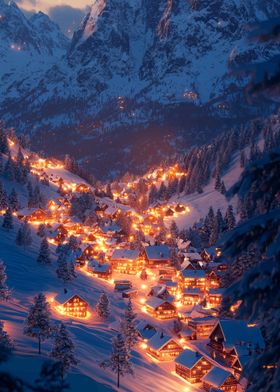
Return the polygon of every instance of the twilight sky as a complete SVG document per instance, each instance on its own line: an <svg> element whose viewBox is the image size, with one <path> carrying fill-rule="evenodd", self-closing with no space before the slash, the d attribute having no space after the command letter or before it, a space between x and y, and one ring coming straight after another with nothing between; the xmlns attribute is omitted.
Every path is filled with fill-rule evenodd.
<svg viewBox="0 0 280 392"><path fill-rule="evenodd" d="M72 31L78 26L86 12L91 0L16 0L19 6L26 14L30 14L36 12L41 11L48 14L61 28L66 34L71 35Z"/></svg>

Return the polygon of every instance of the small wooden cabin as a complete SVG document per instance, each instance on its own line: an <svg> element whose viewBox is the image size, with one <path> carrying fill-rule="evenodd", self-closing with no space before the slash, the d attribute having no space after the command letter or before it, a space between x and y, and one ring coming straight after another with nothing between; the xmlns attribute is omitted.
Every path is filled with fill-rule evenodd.
<svg viewBox="0 0 280 392"><path fill-rule="evenodd" d="M204 292L206 287L206 276L205 271L202 270L198 270L186 269L182 271L179 277L180 285L181 283L182 288L197 288Z"/></svg>
<svg viewBox="0 0 280 392"><path fill-rule="evenodd" d="M206 317L196 317L189 320L188 325L195 333L196 339L205 339L209 337L216 323L216 319L210 316Z"/></svg>
<svg viewBox="0 0 280 392"><path fill-rule="evenodd" d="M114 286L115 291L122 292L128 290L130 290L132 287L132 282L128 280L115 280L114 282L115 288Z"/></svg>
<svg viewBox="0 0 280 392"><path fill-rule="evenodd" d="M196 383L200 382L204 375L208 373L212 366L212 364L205 358L200 353L196 352L186 349L175 359L175 371L178 375L182 377L191 383Z"/></svg>
<svg viewBox="0 0 280 392"><path fill-rule="evenodd" d="M207 305L212 308L217 308L221 306L223 298L224 290L223 288L218 288L216 289L210 288L206 297Z"/></svg>
<svg viewBox="0 0 280 392"><path fill-rule="evenodd" d="M83 183L79 184L78 184L75 189L76 192L81 193L86 193L90 192L90 187L87 185Z"/></svg>
<svg viewBox="0 0 280 392"><path fill-rule="evenodd" d="M238 381L234 375L227 371L221 368L214 366L202 379L204 389L208 392L215 388L219 389L226 392L236 392L237 390Z"/></svg>
<svg viewBox="0 0 280 392"><path fill-rule="evenodd" d="M113 270L120 273L129 274L136 274L142 271L144 267L144 259L140 256L140 251L136 250L124 249L115 249L111 257L112 267L113 265Z"/></svg>
<svg viewBox="0 0 280 392"><path fill-rule="evenodd" d="M146 302L146 309L147 313L156 318L161 319L171 319L177 317L177 310L175 306L170 302L166 300L156 297L150 297Z"/></svg>
<svg viewBox="0 0 280 392"><path fill-rule="evenodd" d="M157 332L147 343L147 352L156 359L160 361L171 361L179 355L183 350L181 346L171 337L162 333L163 332Z"/></svg>
<svg viewBox="0 0 280 392"><path fill-rule="evenodd" d="M93 259L89 261L87 265L87 271L91 273L92 275L97 277L100 278L105 279L107 280L111 278L112 272L111 265L108 263L101 263Z"/></svg>
<svg viewBox="0 0 280 392"><path fill-rule="evenodd" d="M206 276L207 286L209 288L219 288L221 285L221 274L218 272L214 270L212 270L208 272Z"/></svg>
<svg viewBox="0 0 280 392"><path fill-rule="evenodd" d="M201 292L199 288L184 288L182 297L182 301L184 305L197 305L201 302L203 298L203 294Z"/></svg>
<svg viewBox="0 0 280 392"><path fill-rule="evenodd" d="M71 292L72 291L67 291L57 295L54 299L54 301L56 304L58 311L68 316L72 317L85 318L87 317L88 307L88 302L80 296Z"/></svg>

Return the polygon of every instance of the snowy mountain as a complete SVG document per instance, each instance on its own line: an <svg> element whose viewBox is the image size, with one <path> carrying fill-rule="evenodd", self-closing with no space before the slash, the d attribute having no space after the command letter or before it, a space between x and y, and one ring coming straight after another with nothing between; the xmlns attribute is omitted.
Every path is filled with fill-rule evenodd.
<svg viewBox="0 0 280 392"><path fill-rule="evenodd" d="M8 2L1 0L0 3L0 93L1 101L7 94L11 97L18 96L24 92L28 91L32 82L32 78L36 78L37 74L41 74L60 58L65 51L68 45L68 40L62 33L57 25L50 20L48 16L40 12L34 15L28 20L14 2ZM26 78L30 78L29 82Z"/></svg>
<svg viewBox="0 0 280 392"><path fill-rule="evenodd" d="M125 1L115 0L95 0L90 11L74 35L69 49L63 58L45 72L36 73L22 82L22 77L17 75L14 84L10 79L2 88L2 109L0 113L9 124L29 133L31 129L25 130L28 123L32 128L32 134L36 134L33 147L46 149L62 156L66 151L85 161L100 176L117 174L136 167L142 172L148 165L162 160L168 154L172 154L196 143L201 144L222 128L232 125L232 118L236 121L248 116L249 110L241 92L249 78L241 78L229 72L229 65L239 66L248 62L259 62L279 52L276 43L258 45L247 40L248 25L279 13L279 1L235 1L229 0L201 1L186 1L158 0L151 2L144 0ZM148 146L146 163L134 157ZM29 22L40 31L39 20L44 17L38 16ZM118 162L114 169L114 173L110 172L111 162ZM258 110L251 107L252 116ZM68 135L67 142L64 137L66 131Z"/></svg>

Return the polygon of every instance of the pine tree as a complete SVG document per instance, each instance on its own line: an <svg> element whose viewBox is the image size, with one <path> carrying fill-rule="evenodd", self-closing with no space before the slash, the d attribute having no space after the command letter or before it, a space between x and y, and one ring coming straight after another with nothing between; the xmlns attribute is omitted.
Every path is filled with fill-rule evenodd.
<svg viewBox="0 0 280 392"><path fill-rule="evenodd" d="M0 175L4 174L3 173L4 168L3 165L3 158L1 152L0 154Z"/></svg>
<svg viewBox="0 0 280 392"><path fill-rule="evenodd" d="M6 361L10 355L14 347L11 339L8 334L4 329L4 326L2 321L0 321L0 363Z"/></svg>
<svg viewBox="0 0 280 392"><path fill-rule="evenodd" d="M221 180L219 172L216 176L215 185L215 190L219 191L220 193L221 189Z"/></svg>
<svg viewBox="0 0 280 392"><path fill-rule="evenodd" d="M44 237L42 240L39 253L37 260L37 262L44 264L49 264L51 263L49 245L47 239Z"/></svg>
<svg viewBox="0 0 280 392"><path fill-rule="evenodd" d="M127 374L133 374L133 370L132 366L130 362L130 358L129 351L125 342L124 338L122 334L118 334L117 336L112 339L112 351L111 355L109 359L102 362L100 365L103 368L108 368L112 370L117 376L117 388L121 387L120 386L120 377L124 377Z"/></svg>
<svg viewBox="0 0 280 392"><path fill-rule="evenodd" d="M233 212L233 208L232 205L229 205L226 212L224 220L225 223L225 227L227 231L231 230L235 227L236 223L235 217Z"/></svg>
<svg viewBox="0 0 280 392"><path fill-rule="evenodd" d="M31 337L38 339L38 353L41 354L41 343L50 337L52 330L50 318L50 313L49 304L46 300L45 294L40 293L34 297L34 302L31 306L26 321L24 330L24 334Z"/></svg>
<svg viewBox="0 0 280 392"><path fill-rule="evenodd" d="M72 281L76 276L75 269L73 262L71 261L68 262L67 259L69 256L65 250L61 252L60 252L57 260L58 266L57 270L56 271L58 278L63 280L64 284L65 283Z"/></svg>
<svg viewBox="0 0 280 392"><path fill-rule="evenodd" d="M121 323L121 328L124 338L125 336L125 341L127 346L129 350L134 346L138 339L138 332L136 326L136 317L137 315L133 312L133 308L131 299L129 297L127 308L124 315L124 319Z"/></svg>
<svg viewBox="0 0 280 392"><path fill-rule="evenodd" d="M221 182L220 193L224 195L225 193L226 195L226 188L224 182L224 181Z"/></svg>
<svg viewBox="0 0 280 392"><path fill-rule="evenodd" d="M143 269L140 274L140 279L145 280L147 280L148 276L147 271L144 269Z"/></svg>
<svg viewBox="0 0 280 392"><path fill-rule="evenodd" d="M7 195L5 191L1 182L0 183L0 211L4 210L6 211L8 207L8 200Z"/></svg>
<svg viewBox="0 0 280 392"><path fill-rule="evenodd" d="M51 352L50 356L60 363L61 367L61 378L63 379L68 370L74 365L77 365L78 363L77 359L75 358L74 351L75 348L71 338L64 324L62 322L55 336L54 344Z"/></svg>
<svg viewBox="0 0 280 392"><path fill-rule="evenodd" d="M37 235L42 238L46 236L47 232L46 234L46 225L44 224L40 224L38 228Z"/></svg>
<svg viewBox="0 0 280 392"><path fill-rule="evenodd" d="M2 227L8 231L12 229L13 229L14 226L13 221L13 217L12 212L10 208L8 208L5 213L4 215L3 224L2 222Z"/></svg>
<svg viewBox="0 0 280 392"><path fill-rule="evenodd" d="M5 301L7 301L11 296L11 292L8 287L6 283L7 279L6 270L4 262L1 259L0 261L0 302Z"/></svg>
<svg viewBox="0 0 280 392"><path fill-rule="evenodd" d="M246 165L246 160L247 162L245 151L243 150L240 155L240 164L241 168L244 168Z"/></svg>
<svg viewBox="0 0 280 392"><path fill-rule="evenodd" d="M8 157L5 167L4 171L5 175L6 176L8 180L13 181L15 180L15 164L13 160L12 159L11 154L9 154Z"/></svg>
<svg viewBox="0 0 280 392"><path fill-rule="evenodd" d="M170 232L173 239L176 239L177 238L179 234L179 230L177 226L175 221L173 220L171 223L170 228Z"/></svg>
<svg viewBox="0 0 280 392"><path fill-rule="evenodd" d="M17 234L16 241L17 245L19 246L23 246L24 248L25 249L32 244L32 234L30 226L28 223L29 222L24 222L20 227Z"/></svg>
<svg viewBox="0 0 280 392"><path fill-rule="evenodd" d="M62 392L70 388L68 385L61 377L62 371L62 366L61 362L56 362L48 361L43 363L40 373L40 377L35 381L35 388L36 392Z"/></svg>
<svg viewBox="0 0 280 392"><path fill-rule="evenodd" d="M3 124L1 122L0 127L0 153L4 154L8 154L9 150L7 138L7 136L4 130Z"/></svg>
<svg viewBox="0 0 280 392"><path fill-rule="evenodd" d="M103 292L100 297L97 303L96 308L97 313L100 318L104 320L107 320L109 316L110 312L109 305L110 307L108 296Z"/></svg>
<svg viewBox="0 0 280 392"><path fill-rule="evenodd" d="M14 188L13 188L9 196L9 206L13 212L18 211L20 207L19 208L19 203L17 194Z"/></svg>

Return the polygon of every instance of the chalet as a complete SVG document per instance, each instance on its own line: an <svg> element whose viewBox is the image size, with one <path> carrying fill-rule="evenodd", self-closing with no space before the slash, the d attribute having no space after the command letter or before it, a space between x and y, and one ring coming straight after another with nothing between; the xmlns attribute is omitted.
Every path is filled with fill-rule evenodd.
<svg viewBox="0 0 280 392"><path fill-rule="evenodd" d="M178 375L182 377L191 383L196 383L200 382L204 375L207 374L212 367L212 364L198 352L194 352L186 348L175 360L175 371Z"/></svg>
<svg viewBox="0 0 280 392"><path fill-rule="evenodd" d="M207 392L212 390L213 388L217 388L222 391L229 392L236 392L237 390L238 380L229 372L221 368L214 366L202 379L204 388Z"/></svg>
<svg viewBox="0 0 280 392"><path fill-rule="evenodd" d="M113 268L116 272L128 274L137 274L137 273L142 271L144 266L144 261L140 254L140 251L136 250L126 249L115 249L111 257L111 260Z"/></svg>
<svg viewBox="0 0 280 392"><path fill-rule="evenodd" d="M188 325L194 332L196 337L196 339L205 339L209 337L216 323L216 319L210 316L206 317L196 317L189 320Z"/></svg>
<svg viewBox="0 0 280 392"><path fill-rule="evenodd" d="M201 270L194 270L186 269L182 271L181 272L179 278L182 287L185 288L198 288L203 292L205 291L206 285L206 276L205 271Z"/></svg>
<svg viewBox="0 0 280 392"><path fill-rule="evenodd" d="M203 296L200 289L198 288L184 288L183 290L182 301L184 305L197 305L202 301L203 297Z"/></svg>
<svg viewBox="0 0 280 392"><path fill-rule="evenodd" d="M184 212L186 210L185 206L178 204L177 204L175 208L175 212L180 213Z"/></svg>
<svg viewBox="0 0 280 392"><path fill-rule="evenodd" d="M198 263L196 262L202 261L201 255L197 252L187 252L189 253L185 253L185 257L191 262L194 263Z"/></svg>
<svg viewBox="0 0 280 392"><path fill-rule="evenodd" d="M167 290L172 296L176 296L178 292L178 282L174 282L174 281L167 280L165 283L165 285L167 289Z"/></svg>
<svg viewBox="0 0 280 392"><path fill-rule="evenodd" d="M143 340L146 341L152 338L157 332L156 328L151 324L144 320L141 321L140 320L136 327L138 332L139 337Z"/></svg>
<svg viewBox="0 0 280 392"><path fill-rule="evenodd" d="M236 357L233 361L232 364L232 368L234 372L234 374L239 380L241 372L243 371L244 367L251 358L251 351L243 347L238 347L234 349L234 350Z"/></svg>
<svg viewBox="0 0 280 392"><path fill-rule="evenodd" d="M220 307L222 302L223 296L225 290L222 288L210 288L208 291L206 298L207 304L208 307L212 308L216 308Z"/></svg>
<svg viewBox="0 0 280 392"><path fill-rule="evenodd" d="M114 282L115 288L114 286L115 291L122 292L128 290L130 290L132 287L132 282L131 282L128 280L115 280Z"/></svg>
<svg viewBox="0 0 280 392"><path fill-rule="evenodd" d="M223 359L227 364L232 365L232 364L236 358L236 350L240 347L246 348L253 351L263 350L265 346L263 338L258 327L248 327L244 321L240 320L219 320L211 333L209 337L210 340L209 344L211 353L214 359L215 357Z"/></svg>
<svg viewBox="0 0 280 392"><path fill-rule="evenodd" d="M178 332L178 335L180 339L180 343L183 343L187 341L188 340L195 340L196 338L194 331L191 329L186 327L184 328Z"/></svg>
<svg viewBox="0 0 280 392"><path fill-rule="evenodd" d="M150 297L146 302L145 306L147 313L156 318L161 319L169 319L177 317L177 310L175 306L170 302L166 300L156 297Z"/></svg>
<svg viewBox="0 0 280 392"><path fill-rule="evenodd" d="M30 208L32 209L27 208L25 209L19 210L17 213L17 217L28 222L37 223L45 223L48 217L48 213L40 208Z"/></svg>
<svg viewBox="0 0 280 392"><path fill-rule="evenodd" d="M165 216L169 217L174 215L174 211L170 208L168 208L165 212Z"/></svg>
<svg viewBox="0 0 280 392"><path fill-rule="evenodd" d="M112 272L111 265L108 263L101 263L93 259L92 259L88 262L87 267L87 271L91 273L92 275L97 277L100 278L105 279L107 280L111 278Z"/></svg>
<svg viewBox="0 0 280 392"><path fill-rule="evenodd" d="M76 187L75 191L79 193L86 193L90 192L90 187L87 185L83 183L79 184Z"/></svg>
<svg viewBox="0 0 280 392"><path fill-rule="evenodd" d="M72 317L85 318L87 317L88 307L88 302L80 296L71 292L71 291L66 290L62 293L57 295L54 299L54 301L56 305L58 311L68 316Z"/></svg>
<svg viewBox="0 0 280 392"><path fill-rule="evenodd" d="M171 261L170 258L169 250L168 246L164 245L155 245L153 246L145 246L144 251L145 259L148 265L152 266L159 265L169 265Z"/></svg>
<svg viewBox="0 0 280 392"><path fill-rule="evenodd" d="M95 254L95 250L93 245L87 245L87 244L84 246L82 246L82 252L80 257L85 260L90 260L90 258L92 258Z"/></svg>
<svg viewBox="0 0 280 392"><path fill-rule="evenodd" d="M152 356L158 360L163 361L171 361L179 355L183 350L181 346L171 337L162 333L163 332L157 332L147 343L147 352Z"/></svg>
<svg viewBox="0 0 280 392"><path fill-rule="evenodd" d="M207 287L210 288L219 288L221 285L221 273L217 271L213 270L212 270L208 272L206 276Z"/></svg>
<svg viewBox="0 0 280 392"><path fill-rule="evenodd" d="M125 298L133 298L137 297L138 293L139 292L135 289L130 289L128 290L122 291L122 297Z"/></svg>
<svg viewBox="0 0 280 392"><path fill-rule="evenodd" d="M204 261L209 262L213 261L218 257L221 255L221 249L217 247L213 246L213 247L206 248L205 247L201 253L201 256Z"/></svg>

